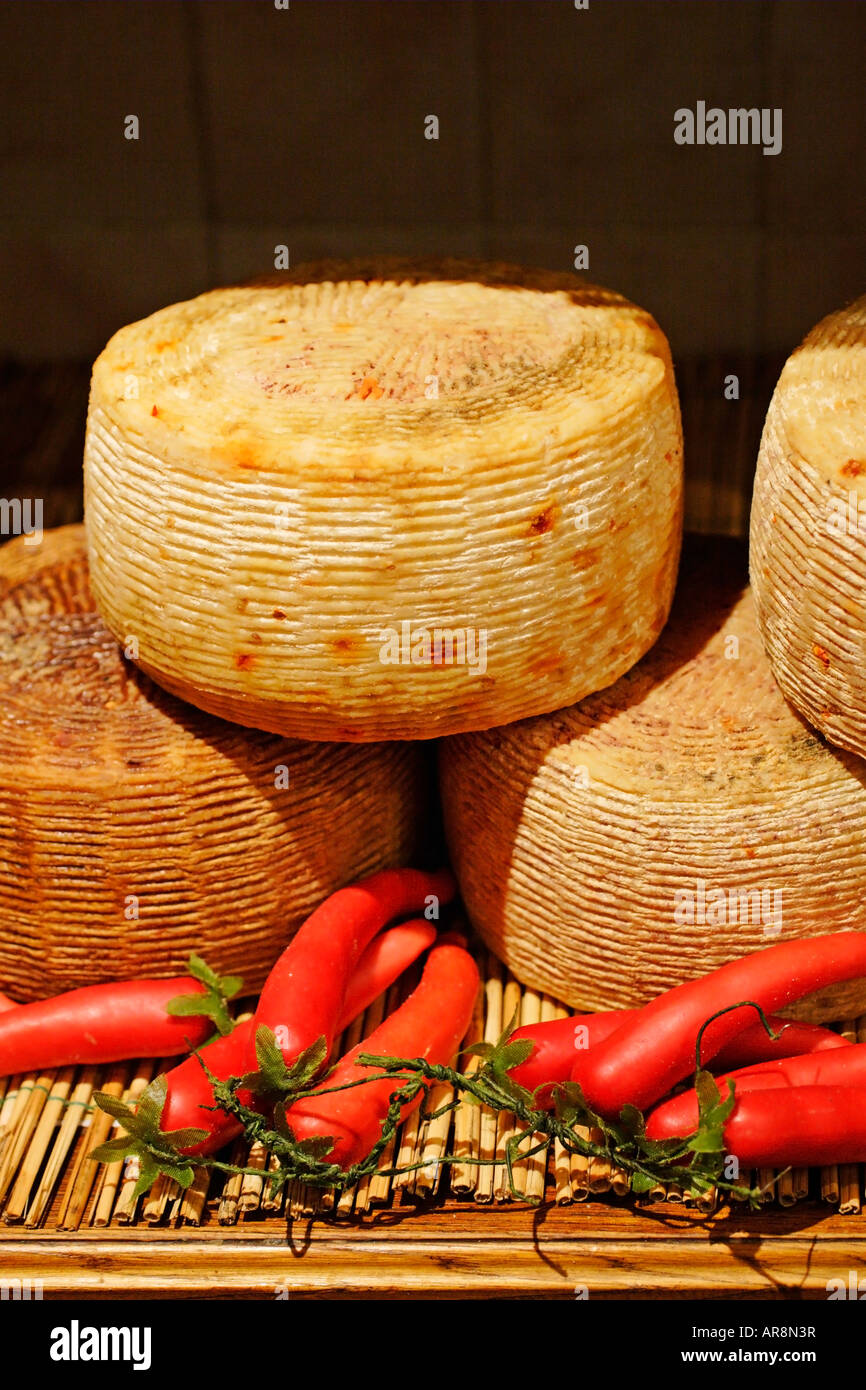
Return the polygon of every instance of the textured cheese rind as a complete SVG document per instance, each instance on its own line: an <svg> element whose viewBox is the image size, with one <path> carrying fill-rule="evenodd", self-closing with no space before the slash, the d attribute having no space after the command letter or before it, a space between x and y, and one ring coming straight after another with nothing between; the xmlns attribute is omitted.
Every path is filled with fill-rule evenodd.
<svg viewBox="0 0 866 1390"><path fill-rule="evenodd" d="M449 845L469 915L486 942L521 980L585 1010L631 1007L741 955L795 937L865 926L866 916L866 776L859 759L824 745L780 695L763 651L750 592L736 576L737 549L703 542L704 559L687 556L669 625L652 651L614 686L556 714L443 741L440 751L441 788ZM866 1009L866 982L856 982L811 999L793 1011L811 1018L831 1018ZM712 889L724 892L725 921L688 923L679 892L691 891L696 919L700 879L706 905ZM753 898L746 922L731 921L731 892L766 890L760 912ZM773 909L781 901L781 932L774 931Z"/></svg>
<svg viewBox="0 0 866 1390"><path fill-rule="evenodd" d="M751 513L751 574L765 648L780 686L801 713L833 743L866 757L866 297L820 322L784 367L768 412L760 448Z"/></svg>
<svg viewBox="0 0 866 1390"><path fill-rule="evenodd" d="M161 685L200 707L243 724L315 740L419 738L495 724L561 705L614 681L654 640L669 610L678 559L682 505L682 452L679 413L668 345L650 316L618 296L563 275L445 261L422 269L402 262L312 266L253 285L214 291L119 331L94 366L85 456L86 517L93 587L101 613L115 636L138 638L139 664ZM409 627L486 632L486 670L458 660L450 664L382 663L383 634Z"/></svg>
<svg viewBox="0 0 866 1390"><path fill-rule="evenodd" d="M83 527L67 527L46 534L39 548L19 538L0 549L0 987L22 1001L105 980L182 973L191 951L198 951L217 969L241 973L250 989L257 988L294 931L326 894L368 872L412 860L419 840L425 780L417 748L393 744L363 747L301 743L241 728L178 703L126 661L96 612L89 590ZM276 787L280 767L288 769L288 788Z"/></svg>

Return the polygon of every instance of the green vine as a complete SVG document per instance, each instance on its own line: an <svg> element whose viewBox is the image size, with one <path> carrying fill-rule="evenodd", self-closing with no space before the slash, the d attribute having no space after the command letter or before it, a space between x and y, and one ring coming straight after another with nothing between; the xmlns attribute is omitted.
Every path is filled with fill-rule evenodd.
<svg viewBox="0 0 866 1390"><path fill-rule="evenodd" d="M716 1189L758 1207L762 1193L725 1178L724 1124L734 1105L733 1082L724 1098L714 1077L700 1067L700 1037L695 1082L699 1108L698 1129L688 1137L656 1141L646 1137L644 1116L637 1108L625 1105L616 1123L590 1110L577 1083L564 1083L553 1088L553 1110L539 1107L535 1095L513 1081L508 1072L529 1056L531 1041L511 1039L514 1020L495 1044L479 1043L465 1050L482 1062L473 1073L419 1059L360 1054L358 1061L371 1069L369 1077L331 1088L316 1082L328 1050L322 1038L288 1067L270 1030L259 1027L256 1037L258 1071L224 1080L214 1077L200 1053L198 1058L213 1086L215 1107L238 1119L248 1143L260 1142L276 1159L279 1167L265 1175L274 1192L295 1181L317 1188L349 1189L374 1172L393 1177L425 1166L424 1160L399 1167L379 1168L380 1159L400 1127L403 1106L420 1101L422 1118L429 1119L450 1111L463 1101L512 1114L518 1127L507 1141L504 1155L510 1190L515 1199L535 1203L518 1185L515 1167L557 1139L567 1152L610 1161L628 1174L632 1193L644 1195L660 1184L675 1184L696 1197ZM262 1170L210 1156L187 1156L180 1152L205 1138L204 1130L161 1131L160 1122L166 1095L166 1077L160 1076L144 1090L134 1109L100 1093L93 1099L127 1131L127 1138L113 1139L94 1151L92 1158L109 1163L134 1153L142 1164L135 1194L147 1191L161 1172L187 1188L197 1167L262 1178ZM331 1135L297 1140L286 1117L291 1104L302 1097L362 1086L387 1077L395 1083L379 1138L366 1156L346 1169L327 1159L333 1144ZM438 1162L500 1166L503 1160L444 1153ZM432 1112L427 1108L432 1088L440 1083L453 1088L453 1098ZM242 1092L265 1104L261 1110L249 1104ZM598 1132L600 1139L587 1138L586 1131Z"/></svg>

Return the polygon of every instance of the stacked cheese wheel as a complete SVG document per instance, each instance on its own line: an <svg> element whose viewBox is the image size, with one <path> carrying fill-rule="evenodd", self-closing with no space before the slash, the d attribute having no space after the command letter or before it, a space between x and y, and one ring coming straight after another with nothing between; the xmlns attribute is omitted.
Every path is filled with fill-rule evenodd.
<svg viewBox="0 0 866 1390"><path fill-rule="evenodd" d="M657 993L735 958L784 939L862 926L866 861L866 778L860 759L828 747L789 706L774 681L756 625L753 599L730 546L703 538L687 556L670 623L650 653L611 688L550 716L442 742L441 783L450 847L468 910L485 941L521 979L582 1009L636 1007ZM797 1012L817 1019L846 1016L866 1009L866 983L858 982L807 1001Z"/></svg>
<svg viewBox="0 0 866 1390"><path fill-rule="evenodd" d="M866 297L819 323L784 367L767 417L758 463L751 519L751 568L760 625L773 671L785 695L832 743L866 756Z"/></svg>
<svg viewBox="0 0 866 1390"><path fill-rule="evenodd" d="M140 667L165 688L201 708L249 726L310 740L416 739L487 727L562 706L615 681L652 644L666 620L675 580L681 528L682 461L679 413L667 342L650 316L614 293L581 284L576 277L496 265L372 261L305 266L286 276L211 293L164 310L117 333L94 367L85 458L86 511L93 590L107 626L121 642L135 640Z"/></svg>
<svg viewBox="0 0 866 1390"><path fill-rule="evenodd" d="M241 972L251 989L258 986L296 927L329 891L380 867L407 862L417 850L423 772L415 748L388 743L366 748L305 743L245 730L178 703L128 663L98 616L88 586L83 527L48 532L39 546L21 538L0 549L0 986L22 1001L84 984L125 977L179 973L192 950L201 952L216 969Z"/></svg>

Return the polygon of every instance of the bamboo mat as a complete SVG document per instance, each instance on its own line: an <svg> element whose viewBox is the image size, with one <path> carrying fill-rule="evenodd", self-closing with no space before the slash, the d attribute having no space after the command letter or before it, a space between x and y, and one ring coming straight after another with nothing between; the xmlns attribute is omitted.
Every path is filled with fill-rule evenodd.
<svg viewBox="0 0 866 1390"><path fill-rule="evenodd" d="M114 1133L112 1119L93 1107L93 1092L103 1090L131 1101L169 1061L148 1061L66 1069L0 1079L0 1213L6 1223L36 1231L213 1226L230 1227L251 1222L361 1218L387 1209L434 1203L448 1195L478 1205L512 1204L503 1158L510 1127L507 1116L465 1104L445 1116L427 1121L411 1116L379 1167L424 1166L398 1176L375 1175L345 1194L294 1185L275 1196L266 1179L272 1160L260 1147L236 1143L233 1160L258 1170L256 1175L225 1177L198 1169L193 1185L183 1194L172 1181L160 1179L148 1195L132 1200L137 1173L133 1159L107 1167L88 1160L88 1153ZM633 1206L625 1176L607 1163L570 1156L557 1145L514 1166L517 1185L522 1192L558 1205L624 1199ZM493 955L482 960L483 985L467 1040L495 1039L516 1011L523 1025L564 1016L571 1012L550 997L522 988ZM858 1165L840 1165L819 1170L793 1169L781 1175L768 1170L750 1176L766 1192L766 1204L789 1208L811 1197L846 1215L860 1214L864 1201L864 1169ZM343 1052L368 1034L414 985L418 968L373 1004L345 1033L339 1047ZM695 1205L688 1196L671 1186L650 1193L647 1201ZM866 1041L866 1016L839 1026L850 1039ZM447 1085L435 1089L429 1108L435 1111L450 1098ZM713 1195L696 1204L701 1212L715 1209ZM438 1162L446 1151L459 1158L453 1165ZM475 1165L475 1158L501 1160L485 1166Z"/></svg>

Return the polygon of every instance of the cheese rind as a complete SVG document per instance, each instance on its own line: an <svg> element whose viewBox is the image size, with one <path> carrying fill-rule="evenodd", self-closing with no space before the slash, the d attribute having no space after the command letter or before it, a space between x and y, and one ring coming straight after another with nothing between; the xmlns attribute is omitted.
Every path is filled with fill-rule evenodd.
<svg viewBox="0 0 866 1390"><path fill-rule="evenodd" d="M678 405L667 341L650 316L618 296L566 276L493 264L376 262L304 266L289 275L207 294L120 330L94 365L85 456L85 492L92 581L100 612L117 638L137 637L139 665L161 685L202 708L243 724L314 740L412 739L491 725L561 705L615 680L653 641L667 616L677 567L682 515L682 448Z"/></svg>
<svg viewBox="0 0 866 1390"><path fill-rule="evenodd" d="M785 364L768 411L759 454L751 513L751 573L761 631L769 660L782 690L795 706L831 742L866 757L866 301L865 297L820 322Z"/></svg>
<svg viewBox="0 0 866 1390"><path fill-rule="evenodd" d="M192 950L201 953L215 969L243 974L247 988L256 989L297 927L328 893L366 873L411 860L421 837L425 776L418 750L407 744L360 747L303 743L240 728L177 702L126 661L96 612L88 584L83 527L47 531L39 547L20 537L0 549L0 988L22 1001L105 980L182 973Z"/></svg>
<svg viewBox="0 0 866 1390"><path fill-rule="evenodd" d="M775 683L760 640L741 550L706 538L688 549L670 621L656 646L614 686L552 715L443 741L440 751L440 781L449 845L469 915L486 942L521 980L583 1010L636 1007L667 989L742 955L790 938L866 926L866 781L858 758L828 748L786 702ZM835 1018L866 1009L866 982L856 981L795 1008L800 1017Z"/></svg>

